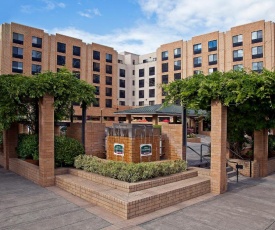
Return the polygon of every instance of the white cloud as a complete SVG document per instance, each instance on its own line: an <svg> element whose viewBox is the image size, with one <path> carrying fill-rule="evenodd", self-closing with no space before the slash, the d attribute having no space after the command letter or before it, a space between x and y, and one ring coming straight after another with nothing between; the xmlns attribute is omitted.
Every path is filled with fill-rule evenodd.
<svg viewBox="0 0 275 230"><path fill-rule="evenodd" d="M229 30L231 27L259 20L275 21L275 0L233 0L229 1L213 0L198 0L194 1L186 0L138 0L141 10L146 17L139 18L136 23L128 26L128 28L114 30L102 35L87 32L71 27L54 29L50 32L56 33L56 32L70 36L79 38L88 43L93 42L113 47L118 51L127 51L135 53L142 54L153 52L162 44L178 40L189 40L194 36L219 30L222 32ZM85 17L93 17L101 14L98 9L88 9L80 13Z"/></svg>
<svg viewBox="0 0 275 230"><path fill-rule="evenodd" d="M78 12L79 15L83 17L90 18L92 18L94 16L101 16L101 15L100 11L96 8L92 9L87 9L83 11Z"/></svg>
<svg viewBox="0 0 275 230"><path fill-rule="evenodd" d="M48 0L41 0L44 4L45 2L45 6L39 7L35 7L31 5L21 5L21 12L26 13L31 13L39 11L52 10L56 9L57 7L61 8L65 8L66 6L66 4L62 2L56 2Z"/></svg>

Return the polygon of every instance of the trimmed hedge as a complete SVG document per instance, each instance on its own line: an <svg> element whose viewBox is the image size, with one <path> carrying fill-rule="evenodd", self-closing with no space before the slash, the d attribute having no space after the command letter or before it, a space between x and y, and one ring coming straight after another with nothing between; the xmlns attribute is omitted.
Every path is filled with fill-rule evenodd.
<svg viewBox="0 0 275 230"><path fill-rule="evenodd" d="M54 148L55 164L58 166L66 165L71 166L74 164L74 158L77 156L85 153L84 148L81 143L80 143L76 140L68 137L62 136L55 136L54 139ZM17 153L18 157L24 159L31 158L35 160L39 160L39 142L38 135L36 134L30 134L32 135L25 134L21 134L18 136L18 140Z"/></svg>
<svg viewBox="0 0 275 230"><path fill-rule="evenodd" d="M149 179L162 176L165 176L185 171L187 170L187 163L182 160L169 161L161 162L153 162L131 163L120 162L98 159L100 158L84 155L80 155L75 158L74 166L79 169L82 169L88 172L92 172L101 175L128 182L135 182Z"/></svg>

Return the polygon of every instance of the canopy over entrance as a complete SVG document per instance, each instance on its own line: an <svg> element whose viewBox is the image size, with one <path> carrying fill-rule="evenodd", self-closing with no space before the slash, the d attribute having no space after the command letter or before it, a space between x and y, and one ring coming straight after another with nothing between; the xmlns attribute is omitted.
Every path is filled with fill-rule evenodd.
<svg viewBox="0 0 275 230"><path fill-rule="evenodd" d="M151 115L153 118L153 124L158 124L158 116L170 116L177 117L182 115L182 106L171 104L167 106L163 106L162 104L157 104L155 105L142 107L126 110L114 112L117 114L126 115L126 121L131 124L131 115ZM206 116L207 112L203 110L201 110L187 109L187 117L191 117L195 118L196 117ZM175 118L174 121L176 120Z"/></svg>

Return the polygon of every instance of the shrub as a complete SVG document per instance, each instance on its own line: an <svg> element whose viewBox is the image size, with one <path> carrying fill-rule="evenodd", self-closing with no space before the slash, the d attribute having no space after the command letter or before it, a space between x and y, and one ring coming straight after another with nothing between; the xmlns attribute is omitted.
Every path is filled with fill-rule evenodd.
<svg viewBox="0 0 275 230"><path fill-rule="evenodd" d="M65 165L73 165L74 161L74 159L76 156L84 154L84 148L81 143L80 143L76 140L68 137L62 136L55 136L54 145L55 159L55 163L60 166Z"/></svg>
<svg viewBox="0 0 275 230"><path fill-rule="evenodd" d="M18 157L23 158L21 159L33 158L34 160L38 160L39 153L38 142L38 135L34 134L34 135L23 134L19 134L18 138L17 153Z"/></svg>
<svg viewBox="0 0 275 230"><path fill-rule="evenodd" d="M63 136L59 137L60 136L55 136L54 139L54 151L55 161L56 165L60 166L65 165L73 165L74 161L74 158L79 155L84 154L84 148L77 140ZM34 160L38 160L39 158L39 150L38 143L39 145L38 135L36 134L29 135L27 134L21 134L18 136L18 140L17 153L18 157L24 159L29 158L33 158Z"/></svg>
<svg viewBox="0 0 275 230"><path fill-rule="evenodd" d="M161 162L153 162L131 163L120 162L98 159L100 158L84 155L80 155L75 158L74 166L79 169L82 169L88 172L92 172L101 175L128 182L135 182L161 176L166 176L172 174L181 172L186 171L187 167L187 163L182 160L169 161Z"/></svg>

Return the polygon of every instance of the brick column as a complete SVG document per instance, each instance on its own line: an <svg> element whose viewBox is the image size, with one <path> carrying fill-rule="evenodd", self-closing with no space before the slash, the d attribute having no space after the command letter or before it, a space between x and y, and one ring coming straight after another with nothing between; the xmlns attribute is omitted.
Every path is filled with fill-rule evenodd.
<svg viewBox="0 0 275 230"><path fill-rule="evenodd" d="M158 115L154 114L152 117L152 121L153 125L158 125Z"/></svg>
<svg viewBox="0 0 275 230"><path fill-rule="evenodd" d="M254 132L254 162L259 164L258 165L259 169L258 174L259 177L264 177L268 175L268 133L267 129L263 129L265 130L255 131ZM254 176L257 177L257 175Z"/></svg>
<svg viewBox="0 0 275 230"><path fill-rule="evenodd" d="M13 123L9 129L4 131L3 134L3 147L4 161L4 165L3 165L5 169L9 169L9 158L17 158L16 150L18 139L18 134L19 132L18 125L17 123Z"/></svg>
<svg viewBox="0 0 275 230"><path fill-rule="evenodd" d="M40 99L39 104L39 184L44 187L50 186L54 185L54 128L54 106L53 108L54 99L51 95L46 95Z"/></svg>
<svg viewBox="0 0 275 230"><path fill-rule="evenodd" d="M56 136L60 136L60 126L54 126L54 135Z"/></svg>
<svg viewBox="0 0 275 230"><path fill-rule="evenodd" d="M211 103L211 192L215 194L221 194L227 191L227 187L226 163L226 154L227 122L227 108L222 105L217 99Z"/></svg>
<svg viewBox="0 0 275 230"><path fill-rule="evenodd" d="M126 116L126 123L129 123L130 125L131 121L131 116L132 115L128 114Z"/></svg>

